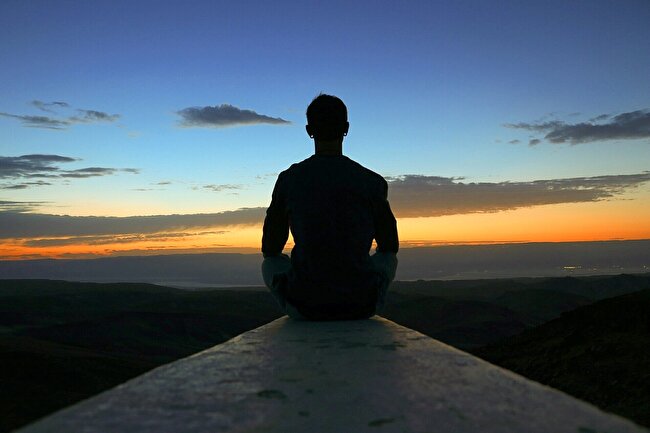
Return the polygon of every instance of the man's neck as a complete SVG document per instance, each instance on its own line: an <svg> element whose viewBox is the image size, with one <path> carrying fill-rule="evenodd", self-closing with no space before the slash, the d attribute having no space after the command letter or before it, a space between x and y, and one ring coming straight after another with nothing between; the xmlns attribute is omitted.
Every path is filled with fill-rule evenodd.
<svg viewBox="0 0 650 433"><path fill-rule="evenodd" d="M342 155L342 140L327 140L323 141L315 141L315 154L317 155L334 156L338 156Z"/></svg>

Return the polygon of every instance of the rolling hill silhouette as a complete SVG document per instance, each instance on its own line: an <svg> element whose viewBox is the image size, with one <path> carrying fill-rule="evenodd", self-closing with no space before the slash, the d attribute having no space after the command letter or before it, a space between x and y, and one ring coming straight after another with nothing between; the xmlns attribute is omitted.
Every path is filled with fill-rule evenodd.
<svg viewBox="0 0 650 433"><path fill-rule="evenodd" d="M130 283L100 284L45 280L0 280L0 413L0 432L10 430L51 412L116 385L156 366L205 349L281 316L272 297L264 291L226 289L190 291L148 284ZM605 395L593 395L592 390L601 391L577 373L603 374L596 368L573 368L567 357L585 352L585 361L592 355L611 367L607 372L613 395L649 395L647 376L637 389L625 370L641 372L642 351L647 345L647 322L637 317L635 326L615 316L628 309L642 315L643 298L625 298L614 317L609 316L607 304L586 305L603 298L650 288L650 275L621 275L602 277L565 278L533 278L494 280L396 282L383 316L462 349L469 350L528 375L521 366L536 365L531 377L539 371L555 375L572 386L566 389L554 382L550 384L570 393L637 420L638 411L630 410L632 399L623 399L621 405L605 406ZM592 334L577 330L580 323L588 323L591 317L623 324L618 334L606 331L606 343L585 343L599 334L598 322ZM510 358L520 360L505 346L498 345L499 340L508 342L518 334L528 337L515 349L522 352L521 364L510 366L504 363ZM558 347L552 346L552 336L573 331ZM558 327L548 332L549 342L533 333L550 325ZM553 356L535 352L539 347L548 349ZM550 323L528 331L532 326L551 319ZM575 313L580 320L566 322ZM593 381L604 381L598 376L588 376ZM646 332L646 339L638 333L641 328Z"/></svg>
<svg viewBox="0 0 650 433"><path fill-rule="evenodd" d="M604 409L632 419L646 426L650 426L650 350L650 288L640 291L602 300L563 314L558 318L497 343L472 351L477 355L491 362L595 404Z"/></svg>

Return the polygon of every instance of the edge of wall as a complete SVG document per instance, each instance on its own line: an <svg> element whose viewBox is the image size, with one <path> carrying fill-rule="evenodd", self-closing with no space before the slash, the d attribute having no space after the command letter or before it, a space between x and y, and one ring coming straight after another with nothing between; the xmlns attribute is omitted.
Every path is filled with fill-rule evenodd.
<svg viewBox="0 0 650 433"><path fill-rule="evenodd" d="M199 353L157 368L112 389L55 413L21 429L19 433L124 432L342 432L558 432L587 433L643 432L647 430L623 418L604 412L589 404L495 366L408 328L375 315L371 320L332 322L298 322L284 317Z"/></svg>

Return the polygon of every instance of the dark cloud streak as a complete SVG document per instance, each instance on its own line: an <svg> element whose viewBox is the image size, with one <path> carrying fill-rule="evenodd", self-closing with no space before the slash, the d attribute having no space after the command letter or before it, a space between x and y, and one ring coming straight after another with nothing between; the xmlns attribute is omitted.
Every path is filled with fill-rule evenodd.
<svg viewBox="0 0 650 433"><path fill-rule="evenodd" d="M398 217L426 217L474 213L489 213L534 206L565 203L595 202L610 199L642 184L650 181L650 171L641 174L603 176L529 181L530 182L466 183L457 178L410 175L390 179L389 189L391 205Z"/></svg>
<svg viewBox="0 0 650 433"><path fill-rule="evenodd" d="M189 107L176 112L183 119L178 123L184 127L211 127L216 128L234 126L262 124L290 124L290 122L281 118L276 118L256 113L255 111L243 109L227 104L223 104L216 106L194 107Z"/></svg>
<svg viewBox="0 0 650 433"><path fill-rule="evenodd" d="M389 191L391 204L398 218L433 217L449 215L477 213L491 213L535 206L568 203L586 203L616 199L650 180L650 172L636 174L552 179L521 182L466 182L463 178L411 175L389 178ZM1 239L21 239L25 242L34 238L49 238L102 236L124 237L236 226L262 225L266 207L245 208L217 213L118 217L53 215L37 213L39 202L8 202L0 202L0 238Z"/></svg>
<svg viewBox="0 0 650 433"><path fill-rule="evenodd" d="M58 107L65 108L70 107L68 103L61 101L45 102L38 100L34 100L30 102L30 104L43 111L51 113L55 113L56 112L49 107Z"/></svg>
<svg viewBox="0 0 650 433"><path fill-rule="evenodd" d="M205 185L201 188L206 189L207 189L214 192L219 192L227 190L240 190L244 188L243 185L235 184L208 184L210 185Z"/></svg>
<svg viewBox="0 0 650 433"><path fill-rule="evenodd" d="M37 208L47 202L24 202L12 201L0 200L0 216L4 213L16 213L21 214L26 212L30 212L39 209Z"/></svg>
<svg viewBox="0 0 650 433"><path fill-rule="evenodd" d="M76 111L83 115L82 117L73 116L68 118L69 121L73 123L86 123L109 122L115 122L120 118L120 114L114 114L112 115L104 112L93 110L80 110L82 109Z"/></svg>
<svg viewBox="0 0 650 433"><path fill-rule="evenodd" d="M72 170L63 170L58 165L62 163L71 163L79 159L57 155L31 154L14 157L8 157L0 156L0 178L17 180L18 179L48 178L52 179L59 178L83 178L112 175L118 172L125 172L133 174L138 174L140 170L133 168L126 168L122 169L101 167L89 167ZM24 182L13 186L6 187L3 189L23 189L31 185L44 185L44 182Z"/></svg>
<svg viewBox="0 0 650 433"><path fill-rule="evenodd" d="M207 214L163 215L119 217L54 215L34 213L25 213L34 209L38 205L33 203L6 202L5 212L0 212L0 239L17 238L78 236L145 234L201 228L224 227L242 225L254 225L259 224L263 221L266 209L261 207L255 208L243 208L238 210Z"/></svg>
<svg viewBox="0 0 650 433"><path fill-rule="evenodd" d="M19 120L24 127L30 127L59 130L66 129L75 124L88 124L106 122L115 122L120 118L120 114L109 114L105 112L95 110L77 109L78 115L64 118L57 118L39 115L22 115L4 112L0 112L0 116ZM45 102L38 100L34 100L29 103L40 110L52 114L58 114L51 107L66 108L70 107L68 103L60 101L49 102Z"/></svg>
<svg viewBox="0 0 650 433"><path fill-rule="evenodd" d="M66 120L60 120L45 116L19 115L4 112L0 112L0 116L18 119L23 125L23 126L49 129L53 129L60 130L66 128L72 123Z"/></svg>
<svg viewBox="0 0 650 433"><path fill-rule="evenodd" d="M606 114L594 117L590 121L572 124L557 120L537 123L517 123L503 125L509 128L526 130L545 134L544 139L553 144L569 143L573 145L577 144L609 140L626 140L650 138L650 110L638 110L613 116ZM609 119L608 123L596 123Z"/></svg>
<svg viewBox="0 0 650 433"><path fill-rule="evenodd" d="M21 245L28 247L51 247L83 244L84 245L91 245L122 244L139 242L154 241L161 242L198 236L220 234L226 233L228 231L209 231L205 232L168 232L145 234L111 235L85 236L81 236L57 238L49 238L31 239L23 242Z"/></svg>

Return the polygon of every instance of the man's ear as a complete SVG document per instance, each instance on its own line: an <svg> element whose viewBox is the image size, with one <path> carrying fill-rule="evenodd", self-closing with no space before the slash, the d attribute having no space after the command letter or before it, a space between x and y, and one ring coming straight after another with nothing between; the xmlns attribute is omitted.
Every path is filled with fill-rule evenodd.
<svg viewBox="0 0 650 433"><path fill-rule="evenodd" d="M343 134L344 136L347 135L347 134L349 130L349 122L346 122L344 127L343 130Z"/></svg>
<svg viewBox="0 0 650 433"><path fill-rule="evenodd" d="M308 123L305 127L306 131L310 138L313 138L314 136L313 130L309 124Z"/></svg>

